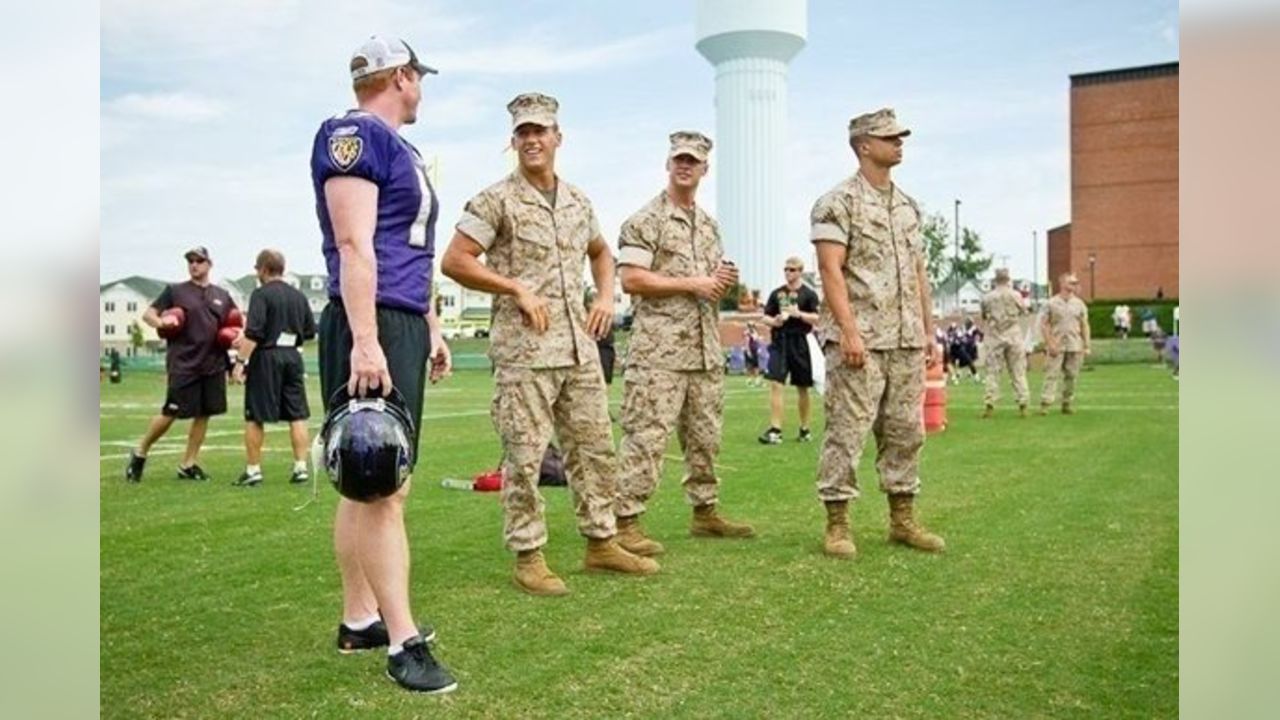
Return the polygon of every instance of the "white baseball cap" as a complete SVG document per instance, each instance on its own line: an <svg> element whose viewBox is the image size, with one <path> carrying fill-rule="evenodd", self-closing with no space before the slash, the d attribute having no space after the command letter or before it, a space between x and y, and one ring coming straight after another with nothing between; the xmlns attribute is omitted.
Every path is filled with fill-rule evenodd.
<svg viewBox="0 0 1280 720"><path fill-rule="evenodd" d="M438 74L438 70L421 63L412 49L401 39L389 39L374 35L365 40L354 52L351 59L351 78L355 80L377 72L406 65L410 66L421 75ZM357 63L357 59L363 59L364 63Z"/></svg>

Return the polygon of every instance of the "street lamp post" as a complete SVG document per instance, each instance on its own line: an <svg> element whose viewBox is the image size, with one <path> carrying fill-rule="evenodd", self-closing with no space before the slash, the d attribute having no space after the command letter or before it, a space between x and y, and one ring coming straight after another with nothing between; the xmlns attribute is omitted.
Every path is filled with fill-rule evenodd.
<svg viewBox="0 0 1280 720"><path fill-rule="evenodd" d="M1091 251L1088 257L1090 273L1090 301L1094 300L1096 296L1096 292L1095 271L1097 259L1096 253Z"/></svg>
<svg viewBox="0 0 1280 720"><path fill-rule="evenodd" d="M1031 290L1031 297L1034 303L1038 296L1038 250L1037 231L1033 230L1032 235L1033 263L1033 268Z"/></svg>
<svg viewBox="0 0 1280 720"><path fill-rule="evenodd" d="M959 212L961 203L961 199L954 199L954 220L955 224L954 233L954 249L952 271L951 275L955 286L955 310L958 314L960 307L959 253L960 239L960 229Z"/></svg>

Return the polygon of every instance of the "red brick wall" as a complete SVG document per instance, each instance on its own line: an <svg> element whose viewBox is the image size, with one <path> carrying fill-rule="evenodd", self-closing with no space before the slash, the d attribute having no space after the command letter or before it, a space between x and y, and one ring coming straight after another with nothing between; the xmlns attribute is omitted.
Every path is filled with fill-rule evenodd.
<svg viewBox="0 0 1280 720"><path fill-rule="evenodd" d="M1048 272L1049 291L1051 294L1057 290L1057 278L1063 273L1071 270L1072 255L1071 250L1072 226L1068 224L1056 228L1050 229L1047 234Z"/></svg>
<svg viewBox="0 0 1280 720"><path fill-rule="evenodd" d="M1179 271L1178 264L1178 75L1170 75L1096 83L1074 83L1071 92L1071 165L1072 209L1069 264L1081 280L1081 294L1087 299L1154 297L1159 287L1167 298L1178 298ZM1096 288L1091 287L1089 256L1096 255ZM1054 268L1051 238L1050 269Z"/></svg>

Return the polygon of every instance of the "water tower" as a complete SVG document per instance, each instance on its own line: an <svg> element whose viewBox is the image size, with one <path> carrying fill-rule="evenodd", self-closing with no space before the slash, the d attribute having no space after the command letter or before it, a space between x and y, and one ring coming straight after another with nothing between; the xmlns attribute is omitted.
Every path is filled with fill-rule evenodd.
<svg viewBox="0 0 1280 720"><path fill-rule="evenodd" d="M788 62L806 45L807 0L698 0L696 11L697 50L716 67L715 105L717 118L712 170L717 182L717 213L727 256L739 265L743 284L765 292L782 282L781 269L790 236L807 235L807 228L786 228L784 224Z"/></svg>

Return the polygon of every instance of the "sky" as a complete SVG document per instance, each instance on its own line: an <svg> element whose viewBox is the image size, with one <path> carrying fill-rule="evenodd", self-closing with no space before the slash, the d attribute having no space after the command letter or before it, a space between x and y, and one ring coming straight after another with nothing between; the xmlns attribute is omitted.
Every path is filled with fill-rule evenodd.
<svg viewBox="0 0 1280 720"><path fill-rule="evenodd" d="M439 252L467 199L510 171L508 100L520 92L539 91L558 97L564 142L557 159L558 173L591 197L607 241L614 244L621 223L665 186L666 135L677 128L715 133L713 68L696 51L693 0L653 0L637 3L578 0L360 0L103 0L101 7L100 281L138 274L169 280L185 276L184 249L207 244L217 278L250 274L256 251L269 246L285 252L292 272L324 271L307 160L318 123L353 106L347 65L352 51L369 33L403 37L440 75L426 78L418 121L403 134L439 166ZM1032 231L1040 236L1039 270L1045 272L1044 232L1070 220L1068 96L1070 74L1174 61L1179 54L1179 5L1171 0L1044 2L930 1L876 4L854 1L810 0L807 44L789 67L786 221L790 237L779 241L778 262L791 253L809 257L807 212L816 198L856 169L845 134L850 116L890 105L913 132L894 178L927 211L952 216L955 198L961 200L961 224L980 232L986 249L1019 278L1032 275ZM715 212L715 154L698 201Z"/></svg>

